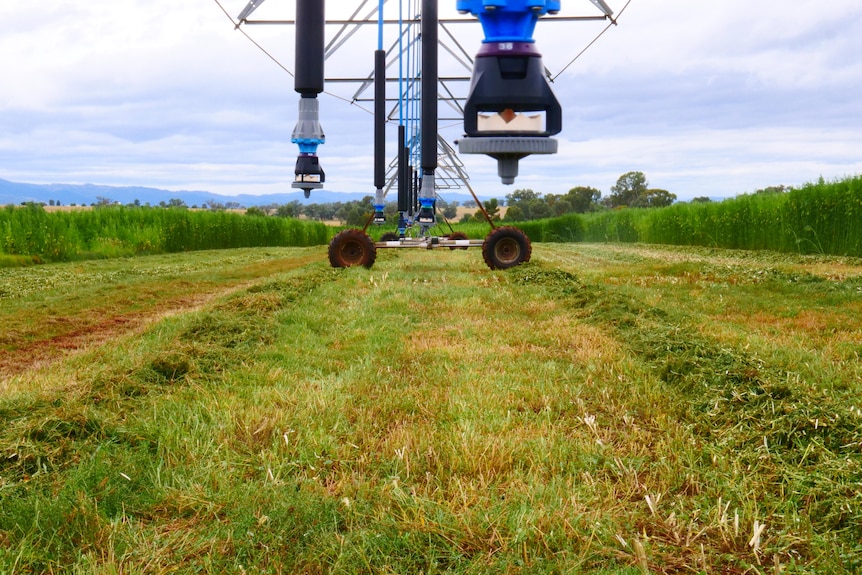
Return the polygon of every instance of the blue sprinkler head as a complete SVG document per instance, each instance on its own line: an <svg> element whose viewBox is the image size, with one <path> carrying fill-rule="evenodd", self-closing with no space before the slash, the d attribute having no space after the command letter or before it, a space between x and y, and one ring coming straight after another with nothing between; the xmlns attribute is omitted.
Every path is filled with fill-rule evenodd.
<svg viewBox="0 0 862 575"><path fill-rule="evenodd" d="M478 18L483 27L485 38L484 43L505 42L511 42L532 43L535 26L539 17L548 14L554 14L560 11L560 0L457 0L457 10L462 13L470 13Z"/></svg>
<svg viewBox="0 0 862 575"><path fill-rule="evenodd" d="M302 97L299 103L299 119L293 133L291 141L299 146L299 150L295 170L295 179L291 187L302 189L306 197L309 197L311 189L321 189L325 180L325 174L319 163L317 152L318 147L325 142L325 137L319 122L319 104L317 99Z"/></svg>

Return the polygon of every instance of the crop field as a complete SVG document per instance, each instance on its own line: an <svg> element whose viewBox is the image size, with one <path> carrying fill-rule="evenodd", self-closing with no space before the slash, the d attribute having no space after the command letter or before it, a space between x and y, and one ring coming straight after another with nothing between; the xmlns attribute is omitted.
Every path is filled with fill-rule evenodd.
<svg viewBox="0 0 862 575"><path fill-rule="evenodd" d="M779 574L862 573L862 260L847 257L621 244L536 244L531 262L505 272L488 270L477 250L380 250L374 268L330 269L325 247L245 248L0 269L0 574L37 573L615 573Z"/></svg>

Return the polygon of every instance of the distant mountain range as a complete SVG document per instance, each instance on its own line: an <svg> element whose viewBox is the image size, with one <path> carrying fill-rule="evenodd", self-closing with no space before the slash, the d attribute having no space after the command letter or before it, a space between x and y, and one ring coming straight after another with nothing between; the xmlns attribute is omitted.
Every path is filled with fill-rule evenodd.
<svg viewBox="0 0 862 575"><path fill-rule="evenodd" d="M234 196L228 196L202 191L173 191L144 187L125 187L88 184L40 184L18 183L0 179L0 205L34 202L48 204L52 201L61 205L90 205L106 199L123 204L133 204L136 200L142 205L157 205L179 199L189 206L204 206L211 202L222 204L235 203L245 207L286 204L296 200L304 204L346 202L357 200L372 194L368 193L346 193L321 190L313 191L310 198L306 199L301 191L285 193L258 195L245 194ZM446 193L444 197L448 202L457 201L462 204L472 198L469 194ZM386 198L392 201L396 199L392 193ZM488 197L480 197L483 201Z"/></svg>

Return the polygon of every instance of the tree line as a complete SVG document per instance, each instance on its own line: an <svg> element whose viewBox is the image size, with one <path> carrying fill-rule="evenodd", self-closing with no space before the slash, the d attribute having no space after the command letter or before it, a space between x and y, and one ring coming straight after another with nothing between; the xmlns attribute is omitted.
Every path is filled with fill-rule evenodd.
<svg viewBox="0 0 862 575"><path fill-rule="evenodd" d="M651 188L643 172L632 171L620 176L608 195L603 197L600 190L587 186L578 186L571 189L565 194L542 194L529 189L518 189L501 199L493 198L483 202L483 207L492 219L519 222L557 217L571 213L588 213L623 207L650 208L669 206L677 199L676 195L666 190ZM248 207L245 214L253 216L271 216L287 218L301 218L317 221L336 221L349 226L364 226L374 211L374 198L370 195L354 201L304 204L297 200L284 204L272 204ZM216 211L246 209L236 202L222 203L210 200L199 207L195 205L190 208ZM447 220L456 220L459 201L447 202L441 199L437 204L439 213ZM398 217L397 202L386 203L384 211L388 221L396 222ZM159 207L184 209L189 208L182 199L173 198L168 202L160 202ZM462 215L461 222L484 221L484 216L481 211ZM108 198L99 197L93 206L100 207L117 204ZM462 206L469 208L478 207L474 201L467 201ZM500 215L502 206L508 206L504 217ZM709 201L709 198L694 198L694 202ZM142 205L136 199L129 207Z"/></svg>
<svg viewBox="0 0 862 575"><path fill-rule="evenodd" d="M529 189L519 189L505 196L505 203L507 210L503 219L507 221L522 222L561 216L572 213L588 213L623 207L650 208L669 206L677 199L676 195L664 189L651 188L643 172L633 171L622 175L611 188L608 196L603 197L601 191L593 187L585 186L578 186L571 189L565 194L542 194ZM500 200L493 199L482 203L490 216L499 218ZM461 221L481 220L485 217L480 211L473 215L465 214ZM708 197L697 199L708 201Z"/></svg>
<svg viewBox="0 0 862 575"><path fill-rule="evenodd" d="M519 189L507 195L504 200L492 198L483 202L483 207L492 219L517 222L556 217L570 213L587 213L623 207L653 208L671 205L678 198L675 194L663 189L651 188L644 174L638 170L621 175L606 197L596 188L584 186L574 187L565 194L541 194L529 189ZM301 204L298 200L287 204L255 207L246 210L249 215L272 215L280 217L304 217L308 219L322 221L337 221L350 226L363 226L374 211L373 197L367 196L360 200L319 204ZM446 220L455 220L460 202L437 201L438 210ZM387 220L397 221L397 202L388 202L384 210ZM464 214L460 221L464 223L477 220L484 221L484 215L478 210L475 214ZM464 202L463 207L478 207L474 201ZM508 206L504 218L500 217L502 206ZM699 198L694 201L709 201L709 198Z"/></svg>
<svg viewBox="0 0 862 575"><path fill-rule="evenodd" d="M565 194L541 194L528 189L519 189L507 195L504 200L492 198L483 202L483 207L492 219L511 221L528 221L560 216L570 213L585 213L623 207L655 208L671 205L678 196L666 190L651 188L644 174L638 171L632 171L621 176L605 198L597 188L582 186L574 187ZM298 217L320 221L338 221L349 226L363 226L374 211L374 198L369 195L360 200L304 205L297 201L279 205L275 204L249 208L246 214L259 216ZM439 213L447 220L455 220L460 203L456 201L448 202L441 199L437 203ZM388 202L384 210L387 220L397 222L397 202ZM484 215L478 210L475 214L464 214L460 221L464 223L477 220L484 221ZM474 201L466 201L462 207L478 207ZM500 216L502 206L508 206L504 219ZM707 197L698 200L710 201Z"/></svg>

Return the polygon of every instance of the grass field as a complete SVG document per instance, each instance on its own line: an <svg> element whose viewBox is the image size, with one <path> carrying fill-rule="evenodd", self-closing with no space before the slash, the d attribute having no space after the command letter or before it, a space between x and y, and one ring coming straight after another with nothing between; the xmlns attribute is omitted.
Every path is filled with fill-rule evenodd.
<svg viewBox="0 0 862 575"><path fill-rule="evenodd" d="M619 244L534 244L533 262L506 272L488 271L477 251L382 250L373 269L330 269L324 248L242 249L0 270L0 573L709 573L859 573L862 560L862 260L845 258Z"/></svg>

